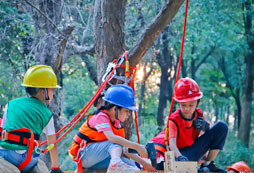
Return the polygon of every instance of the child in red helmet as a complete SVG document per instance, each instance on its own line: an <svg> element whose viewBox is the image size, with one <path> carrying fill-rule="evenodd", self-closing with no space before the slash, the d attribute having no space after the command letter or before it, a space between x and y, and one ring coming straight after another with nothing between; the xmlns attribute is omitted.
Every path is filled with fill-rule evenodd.
<svg viewBox="0 0 254 173"><path fill-rule="evenodd" d="M135 166L135 161L144 166L145 169L149 171L156 171L150 164L143 160L139 156L127 152L129 151L125 148L131 148L135 150L143 157L148 157L148 153L144 146L130 141L124 138L124 130L121 123L128 119L131 112L136 110L133 90L129 87L124 85L114 85L107 90L103 98L105 102L105 106L103 106L96 111L95 111L94 115L88 117L88 120L80 127L78 132L73 139L72 145L69 149L69 153L72 158L76 158L82 162L82 166L91 170L95 170L106 169L108 168L108 172L113 171L136 171L140 170ZM134 161L129 160L123 157L123 153L124 154L134 160ZM82 146L82 141L85 141L84 149L79 150Z"/></svg>
<svg viewBox="0 0 254 173"><path fill-rule="evenodd" d="M210 172L225 172L225 171L215 166L214 161L219 151L223 149L228 130L228 127L226 123L220 121L215 124L210 128L208 123L205 118L201 110L197 107L199 102L203 95L199 88L198 84L193 80L189 78L182 78L175 84L173 99L178 102L180 108L175 111L171 116L168 123L169 127L169 134L168 141L170 150L174 151L175 156L177 161L199 161L208 151L208 154L204 162L199 170L200 171L209 169ZM157 150L157 157L158 169L163 169L164 158L163 154L166 150L164 141L165 135L165 130L150 141L154 142ZM202 130L204 133L203 135L199 135Z"/></svg>
<svg viewBox="0 0 254 173"><path fill-rule="evenodd" d="M241 162L234 163L232 166L228 167L227 166L228 173L250 173L251 171L250 167L243 161L239 161Z"/></svg>

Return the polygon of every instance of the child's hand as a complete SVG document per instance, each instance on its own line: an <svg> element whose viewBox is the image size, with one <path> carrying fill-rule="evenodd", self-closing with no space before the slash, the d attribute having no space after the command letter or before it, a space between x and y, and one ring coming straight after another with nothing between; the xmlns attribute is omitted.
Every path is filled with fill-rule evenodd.
<svg viewBox="0 0 254 173"><path fill-rule="evenodd" d="M137 149L136 149L141 157L148 158L148 153L145 147L145 146L142 145L138 145Z"/></svg>
<svg viewBox="0 0 254 173"><path fill-rule="evenodd" d="M205 131L209 130L210 126L209 123L202 118L201 117L197 117L197 119L193 121L193 126L195 130L200 130Z"/></svg>
<svg viewBox="0 0 254 173"><path fill-rule="evenodd" d="M142 165L145 170L145 171L150 172L157 172L157 171L154 167L153 168L151 164L146 161L144 161L146 162Z"/></svg>

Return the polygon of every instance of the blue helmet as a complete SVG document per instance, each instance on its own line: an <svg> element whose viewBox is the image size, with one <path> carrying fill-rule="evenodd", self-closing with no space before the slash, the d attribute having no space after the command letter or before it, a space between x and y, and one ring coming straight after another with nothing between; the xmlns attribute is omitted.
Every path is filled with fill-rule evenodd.
<svg viewBox="0 0 254 173"><path fill-rule="evenodd" d="M104 97L102 98L106 101L112 104L125 108L129 110L134 111L136 110L135 103L135 99L133 89L125 85L118 84L110 87L106 92Z"/></svg>

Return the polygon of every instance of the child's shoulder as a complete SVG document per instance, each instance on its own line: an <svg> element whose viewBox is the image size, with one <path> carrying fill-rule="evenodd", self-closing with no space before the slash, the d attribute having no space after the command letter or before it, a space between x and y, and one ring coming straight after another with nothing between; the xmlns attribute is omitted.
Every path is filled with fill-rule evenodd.
<svg viewBox="0 0 254 173"><path fill-rule="evenodd" d="M105 120L109 121L109 118L107 114L103 112L99 112L99 113L93 115L90 119L90 121L96 121L100 120L107 121Z"/></svg>

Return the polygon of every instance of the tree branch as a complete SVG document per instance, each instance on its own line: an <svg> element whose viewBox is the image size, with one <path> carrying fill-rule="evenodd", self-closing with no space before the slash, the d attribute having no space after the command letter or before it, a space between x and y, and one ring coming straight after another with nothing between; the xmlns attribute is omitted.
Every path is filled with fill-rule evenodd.
<svg viewBox="0 0 254 173"><path fill-rule="evenodd" d="M142 35L141 39L129 50L128 54L130 61L130 65L133 66L137 65L138 63L142 58L158 36L164 29L173 18L184 1L185 0L169 0L171 1L167 1L165 5L158 15L157 15L148 27L147 27Z"/></svg>
<svg viewBox="0 0 254 173"><path fill-rule="evenodd" d="M56 61L54 69L57 74L60 70L62 66L63 56L66 46L66 45L68 39L75 27L73 26L68 26L64 31L64 35L63 39L60 44L57 57L56 60Z"/></svg>
<svg viewBox="0 0 254 173"><path fill-rule="evenodd" d="M94 55L95 53L94 45L88 46L90 47L75 45L77 44L68 44L67 48L68 52L66 57L69 57L73 55L86 55L84 54Z"/></svg>
<svg viewBox="0 0 254 173"><path fill-rule="evenodd" d="M206 60L213 52L215 50L216 46L212 46L209 51L200 61L195 67L195 71L197 71L198 67L200 67Z"/></svg>
<svg viewBox="0 0 254 173"><path fill-rule="evenodd" d="M23 0L33 8L35 9L43 16L54 26L60 35L64 35L57 27L57 25L49 18L39 9L33 5L33 4L26 0Z"/></svg>

